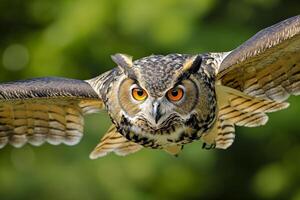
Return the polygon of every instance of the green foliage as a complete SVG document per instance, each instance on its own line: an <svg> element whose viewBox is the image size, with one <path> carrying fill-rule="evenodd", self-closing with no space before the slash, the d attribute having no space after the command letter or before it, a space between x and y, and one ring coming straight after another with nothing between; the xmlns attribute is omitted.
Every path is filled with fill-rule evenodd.
<svg viewBox="0 0 300 200"><path fill-rule="evenodd" d="M289 109L270 115L270 121L266 126L258 128L237 128L237 140L228 151L215 150L207 151L201 149L201 144L196 142L186 146L183 152L178 158L174 158L164 152L146 149L127 157L119 157L112 155L93 161L88 159L88 155L109 126L110 121L104 112L99 115L88 116L86 122L86 136L80 144L74 147L45 145L37 148L29 145L21 149L6 148L0 151L0 199L189 199L204 198L202 199L300 199L299 181L300 177L300 130L298 126L300 111L300 98L292 97ZM64 76L72 78L89 79L113 67L110 55L118 52L130 54L137 58L153 54L165 54L174 52L185 53L198 53L210 51L225 51L233 49L262 28L299 13L300 3L296 1L272 0L265 1L261 0L154 0L150 1L140 0L72 0L30 0L26 1L16 0L2 0L0 7L0 78L1 82L43 76Z"/></svg>

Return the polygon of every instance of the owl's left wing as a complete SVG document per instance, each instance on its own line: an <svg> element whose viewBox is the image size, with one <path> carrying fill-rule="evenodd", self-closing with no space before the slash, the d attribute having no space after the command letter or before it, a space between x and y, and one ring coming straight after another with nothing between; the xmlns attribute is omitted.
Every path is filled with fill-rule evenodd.
<svg viewBox="0 0 300 200"><path fill-rule="evenodd" d="M217 77L220 80L221 84L241 91L251 96L277 101L283 101L287 99L290 94L295 95L300 94L300 15L299 15L278 23L259 32L247 41L227 55L221 63Z"/></svg>
<svg viewBox="0 0 300 200"><path fill-rule="evenodd" d="M280 110L287 107L289 103L283 102L291 95L300 95L300 16L295 16L263 30L259 32L236 49L228 53L223 53L224 58L219 67L217 78L216 90L219 110L218 115L218 120L211 134L207 134L203 139L206 143L222 149L228 148L233 143L235 136L234 125L252 127L263 125L267 122L268 118L266 113Z"/></svg>
<svg viewBox="0 0 300 200"><path fill-rule="evenodd" d="M84 126L83 115L85 114L99 111L103 107L103 103L99 96L94 90L89 81L84 81L71 79L51 77L20 81L0 84L0 149L9 143L16 147L20 147L27 143L38 146L46 142L56 145L62 143L69 145L77 144L80 140L83 134L83 124Z"/></svg>

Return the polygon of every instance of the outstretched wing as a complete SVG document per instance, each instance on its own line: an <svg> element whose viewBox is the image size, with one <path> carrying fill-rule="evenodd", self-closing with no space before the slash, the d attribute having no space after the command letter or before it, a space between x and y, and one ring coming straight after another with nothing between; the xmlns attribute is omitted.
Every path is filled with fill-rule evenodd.
<svg viewBox="0 0 300 200"><path fill-rule="evenodd" d="M216 89L218 100L219 112L218 116L219 124L211 134L208 134L204 140L207 144L212 144L218 148L226 149L231 145L234 139L234 125L251 127L263 125L267 122L268 118L265 113L277 111L287 107L289 103L283 102L291 95L296 95L300 94L300 16L296 16L274 25L259 32L243 44L231 52L222 54L225 57L221 63L218 72Z"/></svg>
<svg viewBox="0 0 300 200"><path fill-rule="evenodd" d="M52 77L48 77L0 84L0 149L9 143L16 147L20 147L27 143L38 146L46 142L56 145L62 143L69 145L74 145L79 142L83 134L83 127L84 123L83 116L85 114L99 111L103 106L103 102L88 81L84 81L71 79Z"/></svg>
<svg viewBox="0 0 300 200"><path fill-rule="evenodd" d="M221 82L221 84L241 91L251 96L277 101L285 101L291 94L296 95L300 94L300 16L296 16L278 23L259 32L243 44L228 54L220 65L219 72L217 77Z"/></svg>

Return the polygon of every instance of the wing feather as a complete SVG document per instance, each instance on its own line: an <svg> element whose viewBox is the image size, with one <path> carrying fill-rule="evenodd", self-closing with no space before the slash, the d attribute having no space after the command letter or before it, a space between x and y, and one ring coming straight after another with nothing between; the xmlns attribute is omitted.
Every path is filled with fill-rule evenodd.
<svg viewBox="0 0 300 200"><path fill-rule="evenodd" d="M103 107L103 103L99 96L88 82L79 80L53 77L39 78L28 80L12 82L0 84L0 148L4 147L8 143L15 147L21 147L27 143L37 146L41 145L46 142L55 145L63 143L69 145L74 145L78 143L83 135L83 130L84 122L83 115L86 114L99 111Z"/></svg>
<svg viewBox="0 0 300 200"><path fill-rule="evenodd" d="M266 113L278 111L287 108L289 104L285 102L278 102L261 98L253 97L234 89L224 86L220 85L216 85L216 90L218 106L218 117L213 129L201 138L205 143L204 147L206 148L206 146L213 147L221 149L226 149L231 146L234 141L235 137L235 126L257 127L263 125L268 121L268 117Z"/></svg>
<svg viewBox="0 0 300 200"><path fill-rule="evenodd" d="M259 32L243 44L228 54L221 63L217 77L221 82L221 84L241 91L251 96L277 101L284 101L291 95L300 95L300 16L295 16L263 30Z"/></svg>
<svg viewBox="0 0 300 200"><path fill-rule="evenodd" d="M114 152L116 155L123 156L134 153L142 149L142 146L138 144L128 140L118 132L115 126L116 125L112 125L107 132L103 137L99 143L95 148L90 155L90 159L94 159L105 156L109 153Z"/></svg>

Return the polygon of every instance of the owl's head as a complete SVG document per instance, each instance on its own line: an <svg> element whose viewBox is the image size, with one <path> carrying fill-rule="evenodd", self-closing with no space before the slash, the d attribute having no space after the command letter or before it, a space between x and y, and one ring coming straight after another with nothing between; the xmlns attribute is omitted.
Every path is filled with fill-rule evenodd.
<svg viewBox="0 0 300 200"><path fill-rule="evenodd" d="M117 99L120 110L119 116L122 116L117 125L121 131L138 135L158 135L171 134L175 132L183 132L189 129L199 130L201 122L210 121L214 97L213 85L209 79L210 75L201 68L202 58L200 55L195 56L178 54L171 54L166 56L158 55L154 55L137 60L133 62L131 57L121 54L117 54L111 57L117 63L119 68L119 72L123 75L117 88Z"/></svg>

